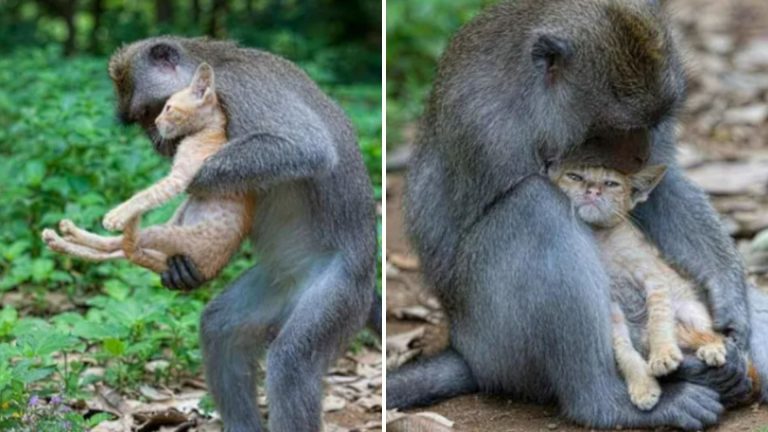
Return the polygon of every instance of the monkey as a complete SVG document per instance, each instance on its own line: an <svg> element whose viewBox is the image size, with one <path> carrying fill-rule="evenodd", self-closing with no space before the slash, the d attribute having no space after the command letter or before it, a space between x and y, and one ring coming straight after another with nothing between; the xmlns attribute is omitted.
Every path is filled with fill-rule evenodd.
<svg viewBox="0 0 768 432"><path fill-rule="evenodd" d="M342 110L296 65L272 53L240 46L230 41L164 36L135 41L112 54L108 69L115 88L118 118L124 123L141 125L161 155L173 156L179 140L161 140L153 122L168 97L188 84L197 66L204 62L211 65L217 73L217 93L226 115L229 142L205 161L187 191L195 197L253 193L259 203L252 219L251 238L258 261L205 307L201 319L200 337L207 386L228 432L265 431L256 397L257 357L266 355L265 385L269 403L268 429L273 432L321 431L322 424L322 377L339 353L363 325L380 300L375 294L377 242L373 192L352 127ZM172 288L192 289L204 282L188 257L172 257L162 281Z"/></svg>
<svg viewBox="0 0 768 432"><path fill-rule="evenodd" d="M659 4L648 0L516 0L492 5L457 32L441 57L422 119L407 177L404 203L407 232L421 261L425 281L444 307L450 327L450 345L439 354L387 372L387 409L408 408L471 392L500 393L528 401L557 404L563 416L575 423L597 428L672 426L695 431L717 422L725 406L743 401L752 390L743 355L748 349L764 382L768 368L768 297L748 287L740 258L703 192L686 178L675 160L674 124L685 97L685 73L678 49ZM664 378L660 402L653 410L642 412L632 405L613 359L611 349L609 279L600 264L596 243L583 223L572 221L568 200L544 175L548 166L567 157L632 173L649 164L666 164L670 169L652 197L634 210L633 217L666 258L700 285L713 315L716 330L729 336L726 365L713 369L686 356L677 372Z"/></svg>

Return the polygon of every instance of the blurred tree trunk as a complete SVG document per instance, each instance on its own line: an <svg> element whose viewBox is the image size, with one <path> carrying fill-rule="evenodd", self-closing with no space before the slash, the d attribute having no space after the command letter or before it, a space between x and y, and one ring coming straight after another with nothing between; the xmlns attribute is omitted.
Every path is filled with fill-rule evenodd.
<svg viewBox="0 0 768 432"><path fill-rule="evenodd" d="M91 12L93 19L93 26L90 37L90 45L89 49L92 53L96 54L100 53L99 38L99 32L101 28L101 17L104 11L103 4L103 0L92 0L91 8Z"/></svg>
<svg viewBox="0 0 768 432"><path fill-rule="evenodd" d="M195 27L199 26L200 24L200 15L201 11L200 0L194 0L191 2L192 8L192 20Z"/></svg>
<svg viewBox="0 0 768 432"><path fill-rule="evenodd" d="M77 9L78 0L38 0L38 4L47 12L55 17L62 18L65 22L67 30L67 36L64 45L64 54L69 57L76 52L76 33L75 16Z"/></svg>
<svg viewBox="0 0 768 432"><path fill-rule="evenodd" d="M156 22L161 26L167 29L173 24L174 18L174 12L172 0L155 0L155 4Z"/></svg>
<svg viewBox="0 0 768 432"><path fill-rule="evenodd" d="M213 0L212 8L210 18L208 29L208 35L215 38L223 38L227 35L224 26L224 21L226 14L228 4L226 0Z"/></svg>

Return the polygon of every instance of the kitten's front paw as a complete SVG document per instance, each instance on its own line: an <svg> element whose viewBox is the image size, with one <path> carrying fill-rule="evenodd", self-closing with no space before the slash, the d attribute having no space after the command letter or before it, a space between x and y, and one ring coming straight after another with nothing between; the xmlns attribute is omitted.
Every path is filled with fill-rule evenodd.
<svg viewBox="0 0 768 432"><path fill-rule="evenodd" d="M726 346L722 343L713 343L711 344L705 345L699 348L696 353L697 357L709 366L721 366L725 364L726 360Z"/></svg>
<svg viewBox="0 0 768 432"><path fill-rule="evenodd" d="M104 228L110 231L122 231L125 227L128 222L133 216L122 207L118 207L108 212L103 220L103 224Z"/></svg>
<svg viewBox="0 0 768 432"><path fill-rule="evenodd" d="M641 410L647 411L652 409L657 404L661 394L661 389L657 381L651 377L647 377L647 379L631 383L628 384L628 390L632 403Z"/></svg>
<svg viewBox="0 0 768 432"><path fill-rule="evenodd" d="M678 368L683 358L682 350L676 345L667 345L651 351L649 358L649 366L653 375L656 376L663 376L672 372Z"/></svg>

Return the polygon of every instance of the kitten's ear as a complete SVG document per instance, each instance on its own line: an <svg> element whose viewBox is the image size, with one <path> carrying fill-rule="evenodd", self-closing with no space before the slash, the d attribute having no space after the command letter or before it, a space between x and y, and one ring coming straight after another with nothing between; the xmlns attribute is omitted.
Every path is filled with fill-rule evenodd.
<svg viewBox="0 0 768 432"><path fill-rule="evenodd" d="M647 200L651 192L661 181L667 171L667 166L663 165L655 165L647 167L630 177L632 188L631 198L633 205L643 202Z"/></svg>
<svg viewBox="0 0 768 432"><path fill-rule="evenodd" d="M213 96L214 86L214 73L212 67L206 63L201 63L197 69L190 85L192 93L196 98L207 101L211 97Z"/></svg>

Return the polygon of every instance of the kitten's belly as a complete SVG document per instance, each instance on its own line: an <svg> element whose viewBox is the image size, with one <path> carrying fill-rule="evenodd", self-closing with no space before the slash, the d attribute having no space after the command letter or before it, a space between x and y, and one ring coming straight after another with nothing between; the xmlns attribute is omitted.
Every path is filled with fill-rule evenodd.
<svg viewBox="0 0 768 432"><path fill-rule="evenodd" d="M241 221L246 217L246 202L244 198L232 198L212 197L205 199L195 197L191 197L182 205L184 205L176 224L186 226L195 225L204 222L219 222L223 223L228 222L233 223Z"/></svg>

